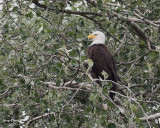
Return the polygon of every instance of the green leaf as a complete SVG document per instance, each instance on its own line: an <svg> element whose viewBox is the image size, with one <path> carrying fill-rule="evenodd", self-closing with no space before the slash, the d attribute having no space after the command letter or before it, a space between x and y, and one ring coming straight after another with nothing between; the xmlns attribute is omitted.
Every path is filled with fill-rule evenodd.
<svg viewBox="0 0 160 128"><path fill-rule="evenodd" d="M43 26L41 26L38 31L37 34L41 33L42 29L43 31Z"/></svg>
<svg viewBox="0 0 160 128"><path fill-rule="evenodd" d="M32 12L30 12L25 15L25 16L29 18L33 18L33 16Z"/></svg>
<svg viewBox="0 0 160 128"><path fill-rule="evenodd" d="M136 106L133 104L131 104L131 107L134 113L135 112L138 110L137 106Z"/></svg>
<svg viewBox="0 0 160 128"><path fill-rule="evenodd" d="M94 101L95 100L97 96L93 94L91 94L89 98L91 100L89 101Z"/></svg>
<svg viewBox="0 0 160 128"><path fill-rule="evenodd" d="M18 7L16 6L14 7L13 7L12 11L17 11L18 9Z"/></svg>
<svg viewBox="0 0 160 128"><path fill-rule="evenodd" d="M160 45L156 46L156 52L157 50L160 54Z"/></svg>
<svg viewBox="0 0 160 128"><path fill-rule="evenodd" d="M116 128L116 125L113 123L109 123L107 127L108 128Z"/></svg>
<svg viewBox="0 0 160 128"><path fill-rule="evenodd" d="M142 122L143 121L138 118L135 118L134 121L138 123Z"/></svg>
<svg viewBox="0 0 160 128"><path fill-rule="evenodd" d="M90 68L93 66L93 61L90 59L88 59L87 62Z"/></svg>
<svg viewBox="0 0 160 128"><path fill-rule="evenodd" d="M104 79L107 79L108 77L108 75L103 69L102 74L104 77Z"/></svg>
<svg viewBox="0 0 160 128"><path fill-rule="evenodd" d="M56 65L58 66L56 67L60 69L61 67L62 69L62 63L58 62Z"/></svg>

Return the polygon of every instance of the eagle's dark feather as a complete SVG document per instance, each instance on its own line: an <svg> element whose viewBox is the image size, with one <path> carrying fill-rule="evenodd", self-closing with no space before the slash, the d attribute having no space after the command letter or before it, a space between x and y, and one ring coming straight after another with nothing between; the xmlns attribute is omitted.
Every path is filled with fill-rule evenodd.
<svg viewBox="0 0 160 128"><path fill-rule="evenodd" d="M111 80L115 82L118 82L119 78L119 77L116 70L116 64L114 59L112 55L104 44L93 44L95 45L91 45L88 49L88 58L90 58L93 62L92 70L91 71L91 75L93 78L97 78L97 79L101 78L104 79L104 76L102 74L103 69L109 76L108 75L108 80ZM117 85L115 84L111 84L114 86L110 89L114 91L118 90L117 89ZM115 95L114 93L109 93L111 99L113 100Z"/></svg>

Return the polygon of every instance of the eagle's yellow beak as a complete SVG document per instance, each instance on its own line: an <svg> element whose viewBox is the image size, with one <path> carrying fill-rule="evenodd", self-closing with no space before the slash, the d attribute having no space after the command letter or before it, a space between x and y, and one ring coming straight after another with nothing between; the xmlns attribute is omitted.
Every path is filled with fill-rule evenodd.
<svg viewBox="0 0 160 128"><path fill-rule="evenodd" d="M89 34L88 39L91 39L97 36L95 35L90 35Z"/></svg>

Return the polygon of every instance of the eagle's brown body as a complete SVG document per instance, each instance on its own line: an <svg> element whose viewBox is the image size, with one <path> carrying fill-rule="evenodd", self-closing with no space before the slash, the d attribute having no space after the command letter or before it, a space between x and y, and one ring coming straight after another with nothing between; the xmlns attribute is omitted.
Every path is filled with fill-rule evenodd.
<svg viewBox="0 0 160 128"><path fill-rule="evenodd" d="M95 78L100 79L98 78L104 79L104 76L102 75L102 71L108 72L106 73L110 76L108 76L108 80L111 80L115 82L118 82L119 78L119 77L116 70L116 64L114 59L112 55L104 44L96 44L89 46L88 51L88 58L90 58L93 62L93 64L91 72L91 76L95 79ZM111 90L116 91L117 89L117 85L112 83L113 87L112 86ZM113 101L114 98L114 95L116 94L113 93L109 93L110 97Z"/></svg>

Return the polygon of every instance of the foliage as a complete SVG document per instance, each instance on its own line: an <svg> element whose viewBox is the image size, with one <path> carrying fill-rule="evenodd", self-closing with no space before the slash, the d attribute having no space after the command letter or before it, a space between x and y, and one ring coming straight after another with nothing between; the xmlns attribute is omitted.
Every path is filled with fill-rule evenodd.
<svg viewBox="0 0 160 128"><path fill-rule="evenodd" d="M98 1L86 0L82 1L66 0L45 1L39 0L5 0L1 2L0 27L0 106L0 127L65 127L65 128L80 127L90 128L95 127L113 128L120 127L136 127L140 128L149 127L159 127L160 123L156 118L142 120L142 117L157 114L160 109L160 48L160 38L159 34L160 26L159 16L160 10L160 2L155 0L131 0L125 1L119 0L115 1L109 0L96 0ZM90 42L86 36L94 30L99 30L105 33L107 40L106 45L114 56L117 63L117 68L121 81L118 86L126 93L126 96L117 91L116 95L122 103L121 107L109 99L108 92L112 82L110 81L103 81L102 84L104 86L108 85L107 88L103 88L90 78L88 72L88 68L92 63L87 57L87 48Z"/></svg>

